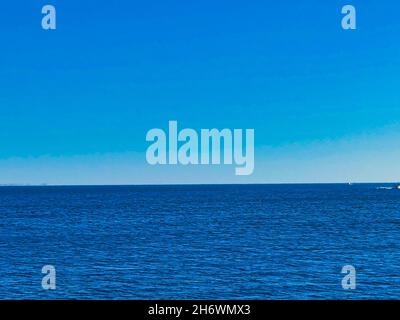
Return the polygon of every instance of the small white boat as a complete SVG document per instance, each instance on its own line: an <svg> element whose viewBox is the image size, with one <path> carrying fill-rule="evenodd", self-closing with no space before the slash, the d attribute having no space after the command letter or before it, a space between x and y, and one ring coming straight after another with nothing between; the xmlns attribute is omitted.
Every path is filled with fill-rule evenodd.
<svg viewBox="0 0 400 320"><path fill-rule="evenodd" d="M388 187L384 186L378 187L375 189L382 190L400 190L400 184L398 184L392 187Z"/></svg>

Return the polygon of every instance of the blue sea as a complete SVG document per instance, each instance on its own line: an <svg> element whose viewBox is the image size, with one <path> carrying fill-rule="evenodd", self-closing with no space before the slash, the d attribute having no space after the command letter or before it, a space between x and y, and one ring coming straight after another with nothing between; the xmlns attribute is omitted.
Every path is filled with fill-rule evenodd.
<svg viewBox="0 0 400 320"><path fill-rule="evenodd" d="M0 299L384 299L400 298L400 190L376 188L391 185L359 184L318 184L312 185L241 185L139 186L0 187ZM56 269L56 290L44 290L41 286L43 265L53 265ZM356 269L356 290L343 290L341 283L344 276L341 272L344 265L353 265Z"/></svg>

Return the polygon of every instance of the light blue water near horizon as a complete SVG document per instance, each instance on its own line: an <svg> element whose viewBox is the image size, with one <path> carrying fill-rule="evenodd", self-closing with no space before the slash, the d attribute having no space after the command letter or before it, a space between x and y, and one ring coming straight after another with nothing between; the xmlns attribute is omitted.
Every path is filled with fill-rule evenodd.
<svg viewBox="0 0 400 320"><path fill-rule="evenodd" d="M376 189L386 184L322 184L318 185L232 185L53 187L0 187L0 299L367 299L400 298L400 190ZM49 264L55 266L57 271L57 288L54 292L41 289L41 267ZM357 290L343 291L341 268L349 263L357 269Z"/></svg>

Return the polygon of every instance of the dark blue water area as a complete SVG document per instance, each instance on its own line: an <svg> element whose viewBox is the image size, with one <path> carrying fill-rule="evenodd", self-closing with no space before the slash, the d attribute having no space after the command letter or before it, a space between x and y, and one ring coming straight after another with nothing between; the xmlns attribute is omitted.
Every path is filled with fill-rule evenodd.
<svg viewBox="0 0 400 320"><path fill-rule="evenodd" d="M0 298L5 299L367 299L400 298L400 190L378 188L375 184L327 185L217 185L191 186L110 186L88 187L0 187ZM56 290L43 290L41 283L43 275L41 270L44 265L54 265L56 269ZM343 275L341 271L344 265L353 265L356 269L356 290L344 290L341 284Z"/></svg>

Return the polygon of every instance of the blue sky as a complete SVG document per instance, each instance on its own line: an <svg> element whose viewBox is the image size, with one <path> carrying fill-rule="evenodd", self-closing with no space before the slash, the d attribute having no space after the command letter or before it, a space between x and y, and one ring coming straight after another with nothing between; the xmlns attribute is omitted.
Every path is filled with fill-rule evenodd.
<svg viewBox="0 0 400 320"><path fill-rule="evenodd" d="M400 106L399 74L400 70L400 4L396 1L234 1L160 1L55 1L16 1L2 3L0 13L1 34L0 71L0 183L103 184L107 183L306 182L369 181L400 180L397 158ZM146 132L152 128L167 128L168 120L176 120L185 128L254 128L256 139L256 170L252 177L233 177L231 169L223 167L198 168L194 167L160 168L146 165L145 152L148 144L145 140ZM57 8L57 31L41 30L41 6L52 3ZM351 3L357 8L357 31L341 30L341 6Z"/></svg>

